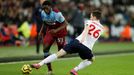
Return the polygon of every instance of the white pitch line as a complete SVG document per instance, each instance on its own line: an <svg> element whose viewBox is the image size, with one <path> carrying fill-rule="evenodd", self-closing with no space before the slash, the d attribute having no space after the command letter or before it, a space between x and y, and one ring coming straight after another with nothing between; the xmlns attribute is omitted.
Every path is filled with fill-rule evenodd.
<svg viewBox="0 0 134 75"><path fill-rule="evenodd" d="M13 64L22 63L29 62L27 63L34 62L38 62L42 60L33 60L31 61L22 61L18 62L20 61L16 62L12 62L0 63L0 65ZM55 61L65 60L69 60L76 59L81 59L78 57L72 57L68 58L61 58Z"/></svg>
<svg viewBox="0 0 134 75"><path fill-rule="evenodd" d="M122 53L120 54L105 55L100 55L96 56L97 58L100 57L98 58L105 57L109 57L113 56L111 57L121 56L130 55L134 55L134 53ZM13 64L22 63L29 62L27 63L34 62L38 62L42 60L34 60L32 61L26 61L14 62L1 63L0 64L0 65ZM72 57L68 58L61 58L55 61L65 60L69 60L80 59L80 57Z"/></svg>

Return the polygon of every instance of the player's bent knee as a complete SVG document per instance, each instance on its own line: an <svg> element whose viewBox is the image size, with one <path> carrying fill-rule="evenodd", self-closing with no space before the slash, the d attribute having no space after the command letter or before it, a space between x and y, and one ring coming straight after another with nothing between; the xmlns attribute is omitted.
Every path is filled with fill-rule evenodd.
<svg viewBox="0 0 134 75"><path fill-rule="evenodd" d="M92 59L88 59L89 61L94 62L95 61L95 57L90 58Z"/></svg>
<svg viewBox="0 0 134 75"><path fill-rule="evenodd" d="M63 56L67 54L65 50L61 49L61 50L56 53L56 54L58 58Z"/></svg>

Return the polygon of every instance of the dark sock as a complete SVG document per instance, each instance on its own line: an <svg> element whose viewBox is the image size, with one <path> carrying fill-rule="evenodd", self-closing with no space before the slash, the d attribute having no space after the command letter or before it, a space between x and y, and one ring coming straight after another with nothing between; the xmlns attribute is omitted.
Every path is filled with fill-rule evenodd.
<svg viewBox="0 0 134 75"><path fill-rule="evenodd" d="M51 63L47 63L49 64L46 64L48 68L48 71L52 71L52 68Z"/></svg>

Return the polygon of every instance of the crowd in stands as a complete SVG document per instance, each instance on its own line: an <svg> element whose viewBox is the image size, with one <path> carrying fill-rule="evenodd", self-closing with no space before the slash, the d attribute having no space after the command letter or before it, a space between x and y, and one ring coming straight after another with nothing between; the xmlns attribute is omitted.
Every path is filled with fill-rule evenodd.
<svg viewBox="0 0 134 75"><path fill-rule="evenodd" d="M79 35L82 31L84 26L84 21L90 17L89 13L93 10L95 9L99 9L103 13L101 22L105 27L105 31L101 38L101 40L106 41L134 41L134 1L132 0L49 0L52 1L54 3L54 7L58 8L63 14L70 25L69 24L67 28L69 33L68 34L69 37L74 38ZM36 31L37 27L35 21L34 15L35 9L39 7L40 5L38 0L0 0L0 45L5 45L6 43L17 44L25 44L29 42L29 40L33 40L36 36L37 35Z"/></svg>

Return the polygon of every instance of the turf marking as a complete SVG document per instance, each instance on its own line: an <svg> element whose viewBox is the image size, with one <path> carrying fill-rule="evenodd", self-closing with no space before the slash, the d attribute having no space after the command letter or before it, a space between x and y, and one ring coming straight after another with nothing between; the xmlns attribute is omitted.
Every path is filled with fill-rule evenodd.
<svg viewBox="0 0 134 75"><path fill-rule="evenodd" d="M99 58L106 57L112 57L110 56L114 57L121 56L130 55L134 55L134 53L122 53L120 54L105 55L98 55L95 57ZM25 62L29 62L27 63L34 62L39 62L41 60L34 60L32 61L26 61L14 62L2 63L0 63L0 65L12 64L23 63L25 64ZM55 61L68 60L81 59L78 57L71 57L69 58L61 58Z"/></svg>

